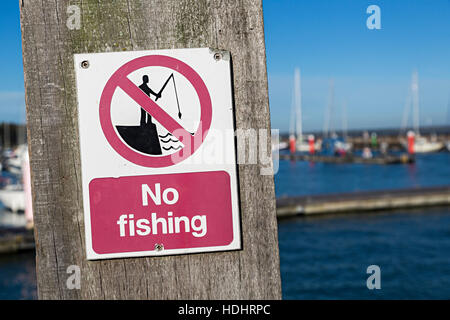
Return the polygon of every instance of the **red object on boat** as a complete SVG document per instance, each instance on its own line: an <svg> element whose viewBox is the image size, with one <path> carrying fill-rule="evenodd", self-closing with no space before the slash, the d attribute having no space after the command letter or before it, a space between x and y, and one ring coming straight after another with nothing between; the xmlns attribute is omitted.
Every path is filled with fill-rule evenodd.
<svg viewBox="0 0 450 320"><path fill-rule="evenodd" d="M290 136L289 139L289 145L290 153L293 154L296 152L296 140L294 136Z"/></svg>
<svg viewBox="0 0 450 320"><path fill-rule="evenodd" d="M407 134L408 144L408 153L410 154L414 154L415 150L414 152L415 135L415 133L411 131L410 130Z"/></svg>
<svg viewBox="0 0 450 320"><path fill-rule="evenodd" d="M314 154L315 152L315 139L314 135L310 135L308 136L309 148L309 152L310 154Z"/></svg>

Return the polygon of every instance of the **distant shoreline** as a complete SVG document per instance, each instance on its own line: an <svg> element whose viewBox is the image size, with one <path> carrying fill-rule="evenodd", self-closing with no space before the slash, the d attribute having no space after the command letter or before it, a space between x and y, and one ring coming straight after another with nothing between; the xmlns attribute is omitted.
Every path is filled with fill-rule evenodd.
<svg viewBox="0 0 450 320"><path fill-rule="evenodd" d="M361 136L365 131L370 133L375 132L379 136L399 136L402 132L405 136L408 130L414 130L410 126L405 129L399 128L384 128L350 129L345 133L349 136ZM420 133L423 135L428 135L432 134L450 136L450 123L449 125L433 126L424 126L420 128ZM308 134L314 134L318 138L322 138L323 134L322 130L315 130L309 131L305 130L304 137ZM283 130L284 131L280 131L280 138L288 138L289 133ZM334 132L339 136L343 136L344 130L335 130Z"/></svg>

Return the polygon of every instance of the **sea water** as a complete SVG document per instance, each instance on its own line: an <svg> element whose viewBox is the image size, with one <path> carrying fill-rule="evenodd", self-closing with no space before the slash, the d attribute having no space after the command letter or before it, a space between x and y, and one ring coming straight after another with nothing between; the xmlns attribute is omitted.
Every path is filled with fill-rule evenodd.
<svg viewBox="0 0 450 320"><path fill-rule="evenodd" d="M283 160L279 161L279 169L275 177L276 197L288 196L318 194L350 192L423 187L450 185L450 152L441 152L439 153L416 155L416 162L412 164L371 165L365 164L345 164L298 162Z"/></svg>
<svg viewBox="0 0 450 320"><path fill-rule="evenodd" d="M283 298L288 299L450 299L450 207L422 210L412 210L383 213L342 215L287 220L279 222L279 240ZM367 274L367 266L375 265L380 268L380 289L368 289L367 280L371 274Z"/></svg>

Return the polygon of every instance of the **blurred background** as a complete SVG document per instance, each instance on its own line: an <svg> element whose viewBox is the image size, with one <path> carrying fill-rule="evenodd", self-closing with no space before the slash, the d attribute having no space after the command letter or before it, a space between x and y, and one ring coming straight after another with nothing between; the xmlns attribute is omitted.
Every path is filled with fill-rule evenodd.
<svg viewBox="0 0 450 320"><path fill-rule="evenodd" d="M301 1L267 0L263 3L272 129L279 129L280 137L273 139L272 152L280 167L275 176L283 298L291 299L450 299L450 1L402 0L391 1L331 0ZM0 141L1 145L0 208L0 299L36 299L36 289L32 214L29 202L29 173L19 11L17 1L8 1L0 14L3 68L0 77ZM366 283L371 274L366 270L371 264L380 268L381 288L370 290Z"/></svg>

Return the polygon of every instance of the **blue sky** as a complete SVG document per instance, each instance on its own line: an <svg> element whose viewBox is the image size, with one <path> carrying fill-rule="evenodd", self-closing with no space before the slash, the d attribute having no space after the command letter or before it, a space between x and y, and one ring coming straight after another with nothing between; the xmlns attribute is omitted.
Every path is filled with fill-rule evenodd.
<svg viewBox="0 0 450 320"><path fill-rule="evenodd" d="M22 59L21 38L19 10L19 1L12 0L2 1L2 11L0 11L0 37L2 45L0 52L0 61L2 62L0 76L0 122L25 122L25 110L24 87Z"/></svg>
<svg viewBox="0 0 450 320"><path fill-rule="evenodd" d="M333 127L341 128L342 104L346 102L349 128L399 127L413 71L417 68L420 85L420 120L423 125L436 125L445 124L447 120L447 106L450 94L450 0L400 0L378 1L350 0L266 0L263 2L272 126L286 132L289 126L294 68L301 68L304 124L305 130L320 130L323 126L324 112L328 99L330 78L335 80L335 111L333 115ZM3 9L0 13L0 34L3 49L0 53L2 68L0 75L0 121L24 122L25 116L22 60L18 1L8 0L3 5ZM366 7L376 3L381 9L381 30L369 30L366 26Z"/></svg>
<svg viewBox="0 0 450 320"><path fill-rule="evenodd" d="M341 128L342 104L347 103L348 124L350 128L381 127L396 127L400 126L413 69L419 72L420 98L420 119L422 124L445 125L450 89L450 0L409 0L365 1L357 0L269 1L263 2L272 127L284 130L288 129L292 94L294 67L300 67L302 77L302 86L304 125L305 130L322 129L324 120L324 111L328 101L330 78L335 80L335 98L334 127ZM366 26L366 8L373 3L381 8L381 30L369 30Z"/></svg>

